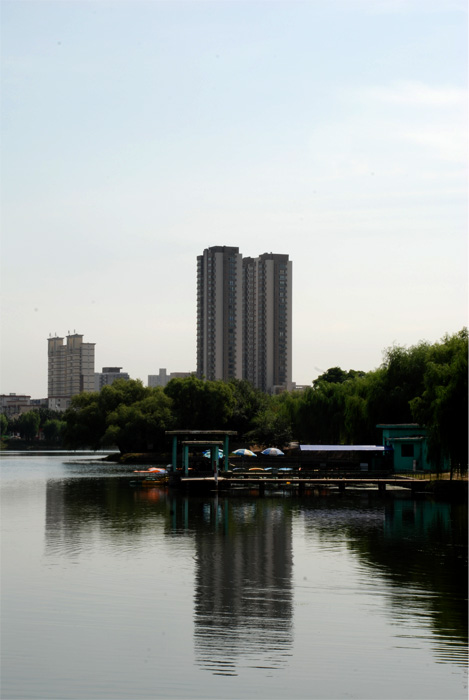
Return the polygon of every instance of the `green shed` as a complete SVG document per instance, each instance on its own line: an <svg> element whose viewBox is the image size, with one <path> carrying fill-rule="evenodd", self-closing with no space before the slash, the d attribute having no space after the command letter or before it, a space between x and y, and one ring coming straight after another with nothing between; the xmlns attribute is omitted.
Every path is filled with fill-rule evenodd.
<svg viewBox="0 0 469 700"><path fill-rule="evenodd" d="M377 427L383 430L383 447L393 450L394 472L428 472L432 471L432 465L428 458L428 449L427 432L426 428L414 423L409 423L405 424L378 424ZM443 472L449 470L449 461L445 459L442 469Z"/></svg>

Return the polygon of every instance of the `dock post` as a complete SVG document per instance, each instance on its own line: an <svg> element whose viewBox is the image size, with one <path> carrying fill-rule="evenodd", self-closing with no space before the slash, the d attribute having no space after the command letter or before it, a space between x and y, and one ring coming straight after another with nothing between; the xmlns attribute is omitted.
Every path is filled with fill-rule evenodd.
<svg viewBox="0 0 469 700"><path fill-rule="evenodd" d="M345 482L338 484L339 492L344 494L346 486Z"/></svg>
<svg viewBox="0 0 469 700"><path fill-rule="evenodd" d="M214 477L215 487L218 488L218 457L219 449L218 445L211 445L211 456L212 468Z"/></svg>
<svg viewBox="0 0 469 700"><path fill-rule="evenodd" d="M380 493L385 493L386 491L386 482L383 482L378 484L378 489Z"/></svg>
<svg viewBox="0 0 469 700"><path fill-rule="evenodd" d="M183 465L184 476L188 476L189 453L189 446L187 445L183 445L182 449L183 453Z"/></svg>
<svg viewBox="0 0 469 700"><path fill-rule="evenodd" d="M176 473L177 467L177 436L175 435L173 436L172 455L172 471Z"/></svg>
<svg viewBox="0 0 469 700"><path fill-rule="evenodd" d="M224 471L228 471L229 466L228 462L229 448L229 439L228 435L225 435L224 438Z"/></svg>

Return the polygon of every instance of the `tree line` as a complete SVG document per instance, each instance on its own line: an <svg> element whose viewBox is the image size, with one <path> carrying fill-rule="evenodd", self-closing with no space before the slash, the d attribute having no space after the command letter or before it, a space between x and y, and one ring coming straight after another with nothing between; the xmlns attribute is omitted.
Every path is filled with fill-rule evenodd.
<svg viewBox="0 0 469 700"><path fill-rule="evenodd" d="M49 409L45 407L41 407L27 412L13 418L7 418L4 414L0 414L0 426L2 439L5 440L12 435L18 436L26 442L30 442L36 439L40 431L45 441L49 444L58 446L61 444L66 424L63 413Z"/></svg>
<svg viewBox="0 0 469 700"><path fill-rule="evenodd" d="M119 380L97 392L73 396L71 407L62 416L61 438L64 446L73 449L87 447L95 449L116 445L122 453L166 450L170 447L164 431L174 429L236 429L240 440L249 444L283 447L293 440L313 444L382 444L381 430L376 427L380 423L419 423L428 429L430 456L437 468L445 455L449 456L454 467L465 470L468 462L467 435L468 407L468 329L464 329L433 344L423 341L411 347L393 346L384 351L381 367L369 372L331 368L319 376L306 390L286 392L273 396L262 393L245 380L205 381L193 377L173 379L164 387L146 388L140 380Z"/></svg>

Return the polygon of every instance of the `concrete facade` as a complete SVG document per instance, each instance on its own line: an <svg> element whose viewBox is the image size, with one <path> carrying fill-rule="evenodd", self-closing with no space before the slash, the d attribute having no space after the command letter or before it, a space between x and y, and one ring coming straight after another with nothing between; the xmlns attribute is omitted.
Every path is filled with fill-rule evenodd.
<svg viewBox="0 0 469 700"><path fill-rule="evenodd" d="M17 417L23 413L30 411L33 407L31 404L31 397L27 395L13 393L7 394L0 395L0 412L4 414L8 418L12 418Z"/></svg>
<svg viewBox="0 0 469 700"><path fill-rule="evenodd" d="M216 246L207 249L197 259L197 377L212 380L228 380L234 378L242 379L242 257L237 247Z"/></svg>
<svg viewBox="0 0 469 700"><path fill-rule="evenodd" d="M83 343L83 335L74 333L67 336L65 346L63 337L52 337L48 339L48 405L52 410L64 411L70 406L71 398L82 392L91 392L95 390L95 373L94 369L95 359L95 343Z"/></svg>
<svg viewBox="0 0 469 700"><path fill-rule="evenodd" d="M178 378L185 378L191 376L194 372L176 372L168 373L166 368L160 368L158 375L148 375L148 387L165 387L171 379Z"/></svg>
<svg viewBox="0 0 469 700"><path fill-rule="evenodd" d="M243 262L244 279L243 283L244 299L243 307L244 317L243 328L244 334L243 377L263 391L273 393L293 389L292 376L292 264L287 255L266 253L255 259L245 258Z"/></svg>
<svg viewBox="0 0 469 700"><path fill-rule="evenodd" d="M104 386L114 384L112 383L118 379L130 380L129 374L125 372L121 372L122 367L103 367L102 372L100 373L95 373L95 391L100 391Z"/></svg>

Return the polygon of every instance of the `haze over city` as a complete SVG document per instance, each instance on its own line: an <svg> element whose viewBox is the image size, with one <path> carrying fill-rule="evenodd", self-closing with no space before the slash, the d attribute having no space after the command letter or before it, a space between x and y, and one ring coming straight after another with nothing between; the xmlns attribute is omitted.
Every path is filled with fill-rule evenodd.
<svg viewBox="0 0 469 700"><path fill-rule="evenodd" d="M144 382L162 366L173 372L196 369L196 258L210 245L238 246L245 257L267 252L288 254L293 264L293 381L306 385L330 366L369 371L380 365L385 347L435 341L467 324L467 4L461 0L338 0L299 2L7 2L2 2L2 321L1 392L47 396L47 337L77 332L96 345L95 367L118 366Z"/></svg>

